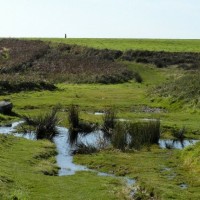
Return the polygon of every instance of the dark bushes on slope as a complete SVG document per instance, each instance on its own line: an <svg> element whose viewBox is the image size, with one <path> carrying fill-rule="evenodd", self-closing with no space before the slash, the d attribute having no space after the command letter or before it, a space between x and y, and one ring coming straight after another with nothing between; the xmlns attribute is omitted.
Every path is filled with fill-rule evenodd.
<svg viewBox="0 0 200 200"><path fill-rule="evenodd" d="M15 81L0 81L0 94L15 92L25 91L36 90L55 90L56 88L57 87L52 84L47 82L42 81L38 82L29 82L27 81L21 82L17 80Z"/></svg>
<svg viewBox="0 0 200 200"><path fill-rule="evenodd" d="M114 61L122 56L122 51L111 50L105 49L106 50L101 50L90 48L74 45L66 45L62 44L57 46L55 45L50 46L46 43L41 41L30 41L11 39L4 39L0 41L0 49L8 49L8 54L7 59L0 58L0 76L9 82L8 75L13 76L13 75L19 80L27 81L33 77L40 81L46 80L55 83L65 82L82 83L102 83L106 84L111 83L121 83L126 82L134 78L134 73L126 68L126 66L118 62Z"/></svg>
<svg viewBox="0 0 200 200"><path fill-rule="evenodd" d="M124 52L122 56L121 55L122 60L133 61L139 62L142 63L149 63L154 64L158 67L161 68L166 67L172 65L179 65L179 67L184 67L182 66L186 65L190 66L191 69L199 69L199 65L198 64L200 61L200 53L182 52L166 52L162 51L158 52L155 51L129 50L125 52Z"/></svg>

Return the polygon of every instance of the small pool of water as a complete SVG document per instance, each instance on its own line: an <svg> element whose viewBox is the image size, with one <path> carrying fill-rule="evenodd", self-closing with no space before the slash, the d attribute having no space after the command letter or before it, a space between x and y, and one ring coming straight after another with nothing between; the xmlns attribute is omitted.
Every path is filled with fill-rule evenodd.
<svg viewBox="0 0 200 200"><path fill-rule="evenodd" d="M183 190L188 188L188 185L185 183L183 183L178 186L182 189L183 189Z"/></svg>
<svg viewBox="0 0 200 200"><path fill-rule="evenodd" d="M98 111L100 112L95 112L94 115L104 115L106 113L102 112Z"/></svg>
<svg viewBox="0 0 200 200"><path fill-rule="evenodd" d="M13 122L11 125L7 126L1 126L0 129L0 134L11 134L13 131L14 133L14 131L18 125L22 124L23 122L24 121L20 121L18 122Z"/></svg>
<svg viewBox="0 0 200 200"><path fill-rule="evenodd" d="M190 145L192 145L196 144L199 140L185 139L181 141L179 140L162 139L161 139L159 141L159 146L162 148L167 148L178 149L182 149Z"/></svg>
<svg viewBox="0 0 200 200"><path fill-rule="evenodd" d="M59 172L59 176L61 176L72 175L76 173L76 171L84 171L88 170L85 166L79 165L73 163L73 157L71 154L72 150L73 150L71 146L69 145L68 140L68 129L67 129L63 127L58 127L58 132L60 133L56 136L55 136L53 140L56 146L58 153L58 154L56 157L57 163L60 168Z"/></svg>

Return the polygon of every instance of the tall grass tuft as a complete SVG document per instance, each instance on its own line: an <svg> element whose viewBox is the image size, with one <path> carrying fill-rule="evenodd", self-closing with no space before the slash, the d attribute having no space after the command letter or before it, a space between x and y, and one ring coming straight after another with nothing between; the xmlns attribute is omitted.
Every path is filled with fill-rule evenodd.
<svg viewBox="0 0 200 200"><path fill-rule="evenodd" d="M109 108L111 109L107 109L105 112L105 115L103 117L103 126L102 130L104 133L104 137L109 138L113 137L112 136L112 132L115 127L116 123L116 113L114 109L113 108Z"/></svg>
<svg viewBox="0 0 200 200"><path fill-rule="evenodd" d="M55 135L59 133L58 132L56 126L58 123L57 113L58 109L57 108L53 108L51 111L43 115L40 115L32 118L28 116L24 116L25 123L30 126L33 126L35 129L35 134L37 139L47 139L52 140Z"/></svg>
<svg viewBox="0 0 200 200"><path fill-rule="evenodd" d="M184 140L186 132L186 128L184 127L178 130L174 129L172 130L172 134L177 140L182 141Z"/></svg>
<svg viewBox="0 0 200 200"><path fill-rule="evenodd" d="M77 106L73 105L72 104L69 108L68 117L69 124L71 129L76 130L79 128L79 111Z"/></svg>
<svg viewBox="0 0 200 200"><path fill-rule="evenodd" d="M119 149L123 151L126 149L127 145L127 125L126 123L122 123L118 122L115 126L112 133L111 143L115 149L116 148Z"/></svg>
<svg viewBox="0 0 200 200"><path fill-rule="evenodd" d="M158 144L158 143L160 136L160 121L158 120L154 121L152 121L135 123L131 123L129 124L128 133L130 135L129 144L129 148L132 148L139 149L143 146L146 145L148 146L152 144Z"/></svg>
<svg viewBox="0 0 200 200"><path fill-rule="evenodd" d="M76 149L71 153L74 154L89 154L97 152L98 150L95 146L87 144L85 144L81 142L76 144Z"/></svg>
<svg viewBox="0 0 200 200"><path fill-rule="evenodd" d="M68 142L72 145L76 143L77 141L79 130L79 112L78 107L74 105L70 105L68 113L68 117L69 125L70 126L69 129L69 137Z"/></svg>
<svg viewBox="0 0 200 200"><path fill-rule="evenodd" d="M69 140L70 145L73 145L77 143L77 141L79 134L81 134L85 135L92 132L96 129L97 125L81 121L79 118L79 111L78 106L72 105L69 108L68 116L69 126Z"/></svg>

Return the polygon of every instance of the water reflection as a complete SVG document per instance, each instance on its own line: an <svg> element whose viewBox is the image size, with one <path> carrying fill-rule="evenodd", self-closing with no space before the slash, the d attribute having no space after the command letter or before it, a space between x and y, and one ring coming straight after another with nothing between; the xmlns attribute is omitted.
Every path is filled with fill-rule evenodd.
<svg viewBox="0 0 200 200"><path fill-rule="evenodd" d="M160 139L159 142L159 146L162 148L167 148L171 149L169 148L176 149L182 149L190 145L192 145L196 144L199 140L186 139L182 140L176 140L164 139Z"/></svg>

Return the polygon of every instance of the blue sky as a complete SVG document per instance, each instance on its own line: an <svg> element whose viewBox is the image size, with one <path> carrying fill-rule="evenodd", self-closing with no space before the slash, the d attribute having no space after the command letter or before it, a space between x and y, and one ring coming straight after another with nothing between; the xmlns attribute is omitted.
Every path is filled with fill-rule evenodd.
<svg viewBox="0 0 200 200"><path fill-rule="evenodd" d="M200 0L0 0L0 37L64 37L65 32L69 37L90 38L193 38L200 39L200 28L199 24L200 18Z"/></svg>

